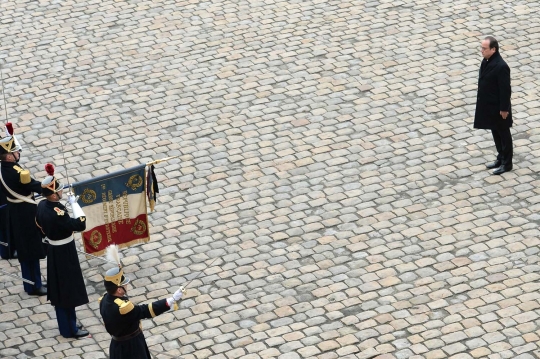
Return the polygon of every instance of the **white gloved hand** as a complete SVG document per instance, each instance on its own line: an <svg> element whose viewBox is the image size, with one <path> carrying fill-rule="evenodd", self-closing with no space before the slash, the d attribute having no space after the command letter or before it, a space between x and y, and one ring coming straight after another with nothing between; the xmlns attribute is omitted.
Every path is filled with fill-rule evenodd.
<svg viewBox="0 0 540 359"><path fill-rule="evenodd" d="M68 192L68 202L71 204L77 203L77 202L79 198L79 196L76 196L70 192L69 194Z"/></svg>
<svg viewBox="0 0 540 359"><path fill-rule="evenodd" d="M180 286L178 290L173 294L173 298L175 301L179 301L182 297L185 292L185 288L182 286Z"/></svg>
<svg viewBox="0 0 540 359"><path fill-rule="evenodd" d="M70 202L73 213L73 217L75 218L79 218L80 217L85 216L85 215L82 209L78 203L75 201L79 198L77 197L76 197L74 202Z"/></svg>
<svg viewBox="0 0 540 359"><path fill-rule="evenodd" d="M179 286L181 287L174 293L172 297L166 299L167 303L170 308L172 308L174 304L180 300L185 292L186 291L184 287L183 286Z"/></svg>

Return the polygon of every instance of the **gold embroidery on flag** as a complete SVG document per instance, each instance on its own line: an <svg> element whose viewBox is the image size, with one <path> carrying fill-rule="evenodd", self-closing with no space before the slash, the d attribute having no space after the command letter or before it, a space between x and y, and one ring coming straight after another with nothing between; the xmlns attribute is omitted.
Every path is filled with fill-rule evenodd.
<svg viewBox="0 0 540 359"><path fill-rule="evenodd" d="M136 235L141 235L145 233L147 228L146 223L143 221L139 219L137 219L135 223L131 229L131 233L132 232Z"/></svg>
<svg viewBox="0 0 540 359"><path fill-rule="evenodd" d="M83 192L81 196L81 200L86 204L90 204L90 203L94 202L97 196L95 191L88 188L86 188Z"/></svg>
<svg viewBox="0 0 540 359"><path fill-rule="evenodd" d="M102 236L100 232L96 230L93 230L91 234L89 240L88 240L90 245L95 249L97 249L102 240Z"/></svg>
<svg viewBox="0 0 540 359"><path fill-rule="evenodd" d="M137 174L131 176L126 184L126 186L132 189L132 190L136 190L139 187L143 185L143 180L141 176Z"/></svg>

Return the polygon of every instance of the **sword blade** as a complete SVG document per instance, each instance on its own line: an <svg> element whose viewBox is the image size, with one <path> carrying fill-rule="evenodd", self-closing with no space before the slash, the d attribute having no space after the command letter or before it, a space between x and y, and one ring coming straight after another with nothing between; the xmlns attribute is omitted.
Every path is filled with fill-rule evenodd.
<svg viewBox="0 0 540 359"><path fill-rule="evenodd" d="M219 257L216 257L208 264L205 269L201 271L192 279L184 286L185 289L195 280L207 269L211 267L214 262L219 258L222 258L218 256Z"/></svg>
<svg viewBox="0 0 540 359"><path fill-rule="evenodd" d="M76 251L90 257L98 259L115 265L116 266L118 266L118 264L114 262L108 260L104 258L87 253L78 249L76 249Z"/></svg>
<svg viewBox="0 0 540 359"><path fill-rule="evenodd" d="M35 285L35 283L29 280L23 278L19 276L12 274L1 269L0 268L0 272L1 272L5 275L15 278L32 285Z"/></svg>
<svg viewBox="0 0 540 359"><path fill-rule="evenodd" d="M85 252L81 250L77 249L77 246L75 246L75 250L79 253L83 254L87 256L88 256L116 265L114 266L118 266L118 264L114 262L108 260L104 258L93 255ZM48 244L53 245L48 238L43 238L43 242ZM73 241L75 241L75 238L73 238Z"/></svg>
<svg viewBox="0 0 540 359"><path fill-rule="evenodd" d="M38 195L34 195L36 196L34 197L36 201L41 200L44 198L41 194L36 194ZM72 185L70 184L68 185L64 185L63 189L70 188L72 188ZM1 205L0 208L2 208Z"/></svg>
<svg viewBox="0 0 540 359"><path fill-rule="evenodd" d="M66 180L69 188L71 188L71 184L70 184L67 170L67 166L66 162L64 149L63 142L63 135L60 130L58 131L60 136L61 148L63 160L64 168L65 168Z"/></svg>
<svg viewBox="0 0 540 359"><path fill-rule="evenodd" d="M4 69L0 70L0 74L2 89L4 103L5 115L5 121L6 123L9 122L8 117L7 107L7 103L6 99L4 83L3 78L3 70Z"/></svg>

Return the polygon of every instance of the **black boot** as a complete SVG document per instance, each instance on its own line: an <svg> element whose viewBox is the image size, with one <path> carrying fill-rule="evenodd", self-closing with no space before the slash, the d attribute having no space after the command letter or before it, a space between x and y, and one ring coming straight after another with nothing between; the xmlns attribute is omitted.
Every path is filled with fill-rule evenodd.
<svg viewBox="0 0 540 359"><path fill-rule="evenodd" d="M85 337L89 335L89 332L87 330L79 329L78 329L76 333L72 336L75 338L80 338Z"/></svg>
<svg viewBox="0 0 540 359"><path fill-rule="evenodd" d="M31 295L40 296L47 295L47 289L44 287L40 287L39 289L35 289L35 290L27 294Z"/></svg>

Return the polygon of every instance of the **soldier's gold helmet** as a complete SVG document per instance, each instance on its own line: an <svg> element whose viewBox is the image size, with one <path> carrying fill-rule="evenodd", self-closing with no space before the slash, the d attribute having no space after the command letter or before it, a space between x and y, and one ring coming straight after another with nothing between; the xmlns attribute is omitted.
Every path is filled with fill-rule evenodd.
<svg viewBox="0 0 540 359"><path fill-rule="evenodd" d="M54 166L48 162L45 166L45 170L48 175L41 183L42 193L43 196L48 196L58 192L63 189L63 185L60 182L54 175Z"/></svg>
<svg viewBox="0 0 540 359"><path fill-rule="evenodd" d="M118 266L110 269L105 273L104 280L104 285L108 293L114 292L118 287L121 287L129 283L129 278L125 277L123 269L121 264L119 252L119 247L114 244L108 246L105 251L106 258L110 262L116 263Z"/></svg>
<svg viewBox="0 0 540 359"><path fill-rule="evenodd" d="M104 279L104 285L107 291L113 291L120 287L124 286L130 282L130 279L124 276L123 268L119 267L109 269L105 274Z"/></svg>
<svg viewBox="0 0 540 359"><path fill-rule="evenodd" d="M4 138L0 139L0 154L6 154L14 152L21 151L21 147L16 138L14 135L13 127L11 122L7 122L9 123L6 123L6 135Z"/></svg>

